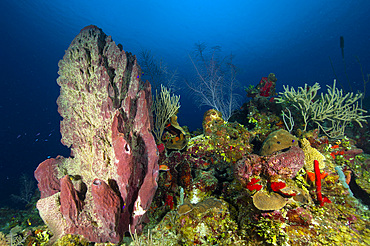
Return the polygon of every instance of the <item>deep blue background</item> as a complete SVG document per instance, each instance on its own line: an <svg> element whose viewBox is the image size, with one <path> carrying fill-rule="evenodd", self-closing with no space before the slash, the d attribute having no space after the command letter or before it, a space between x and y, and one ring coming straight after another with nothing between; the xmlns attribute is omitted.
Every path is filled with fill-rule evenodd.
<svg viewBox="0 0 370 246"><path fill-rule="evenodd" d="M59 122L61 118L57 112L56 100L60 91L56 82L59 61L63 56L70 43L83 27L92 24L101 28L117 42L122 44L125 50L137 54L144 49L150 49L155 56L162 59L173 69L178 69L180 77L178 86L182 86L181 95L180 124L190 126L191 131L201 126L202 116L207 108L198 108L186 92L183 78L192 77L193 72L188 55L193 49L196 42L204 42L211 46L220 45L225 56L232 52L235 56L234 62L240 69L238 79L242 87L258 83L260 78L274 72L278 79L277 90L281 91L283 83L301 87L305 82L311 85L317 81L323 86L332 84L334 77L328 58L330 55L339 78L345 81L344 72L338 38L343 35L345 42L345 54L350 81L355 89L364 89L359 66L354 57L359 55L366 74L370 72L370 1L313 0L309 1L255 1L242 0L238 1L196 0L179 1L175 0L157 1L142 0L116 1L20 0L16 1L2 0L0 4L0 23L1 27L0 50L1 59L0 72L1 85L0 90L0 135L1 139L0 176L0 205L9 204L9 194L19 192L18 178L22 172L31 176L38 164L49 156L54 157L60 154L68 157L69 151L60 144Z"/></svg>

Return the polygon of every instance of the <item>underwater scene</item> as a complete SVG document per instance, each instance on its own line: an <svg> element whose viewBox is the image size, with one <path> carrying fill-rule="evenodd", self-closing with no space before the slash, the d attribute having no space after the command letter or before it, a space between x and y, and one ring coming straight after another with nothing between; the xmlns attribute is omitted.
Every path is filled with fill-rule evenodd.
<svg viewBox="0 0 370 246"><path fill-rule="evenodd" d="M0 246L86 245L252 245L370 245L370 99L367 88L370 77L370 1L261 1L237 0L141 1L4 0L0 4L2 35L0 42L1 65L0 116L2 147L0 163Z"/></svg>

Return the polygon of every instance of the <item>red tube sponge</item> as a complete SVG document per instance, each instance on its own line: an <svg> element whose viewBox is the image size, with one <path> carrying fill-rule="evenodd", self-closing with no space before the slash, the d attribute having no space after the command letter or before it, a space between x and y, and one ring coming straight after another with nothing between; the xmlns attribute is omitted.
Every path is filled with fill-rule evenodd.
<svg viewBox="0 0 370 246"><path fill-rule="evenodd" d="M314 168L316 180L315 178L316 192L318 202L319 200L320 206L322 206L326 203L331 203L331 202L327 197L323 197L321 191L322 186L321 185L321 175L319 166L319 162L316 160L314 160Z"/></svg>

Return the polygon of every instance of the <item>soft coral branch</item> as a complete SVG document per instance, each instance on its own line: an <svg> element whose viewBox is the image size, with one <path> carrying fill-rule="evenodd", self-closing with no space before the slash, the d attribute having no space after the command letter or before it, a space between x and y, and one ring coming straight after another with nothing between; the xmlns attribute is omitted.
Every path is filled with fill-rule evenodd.
<svg viewBox="0 0 370 246"><path fill-rule="evenodd" d="M232 114L233 111L238 105L234 92L236 85L236 68L232 62L232 56L230 56L230 62L226 64L228 65L227 69L222 69L223 62L216 56L220 49L220 47L213 47L209 58L206 57L204 51L206 46L202 43L200 44L196 44L196 56L199 62L195 62L193 58L189 55L189 57L194 67L198 79L196 83L188 84L189 88L191 89L198 100L201 106L208 106L221 112L223 116L224 120L228 120Z"/></svg>

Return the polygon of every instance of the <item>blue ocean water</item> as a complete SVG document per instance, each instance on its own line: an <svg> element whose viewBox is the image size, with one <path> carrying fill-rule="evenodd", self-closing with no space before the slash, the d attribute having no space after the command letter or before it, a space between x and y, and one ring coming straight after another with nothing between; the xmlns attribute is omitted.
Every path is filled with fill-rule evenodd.
<svg viewBox="0 0 370 246"><path fill-rule="evenodd" d="M47 158L59 155L69 156L69 150L60 143L59 123L61 119L57 111L56 100L60 91L56 82L59 61L73 39L83 27L92 24L101 28L127 51L138 54L143 50L150 50L155 57L162 60L172 69L177 69L179 76L176 93L181 95L181 108L178 116L180 125L187 125L192 130L201 127L202 117L207 108L199 108L189 94L183 79L194 78L194 70L188 56L194 49L194 43L203 42L210 46L221 46L222 55L234 55L234 64L240 69L237 78L241 87L240 91L243 101L247 100L242 87L257 84L261 78L272 72L278 77L277 91L282 91L282 85L302 86L306 83L311 85L315 82L331 85L335 77L329 60L330 56L338 77L343 81L344 89L348 90L340 46L340 36L344 38L344 52L348 77L354 91L364 89L359 64L354 56L358 56L366 73L370 72L370 34L368 26L370 22L370 2L366 0L352 1L339 0L327 1L266 1L230 0L146 1L142 0L130 1L83 1L1 0L0 5L0 22L2 33L0 41L1 66L0 127L1 146L0 165L0 205L15 205L10 199L10 194L19 194L19 177L23 173L31 177L38 164Z"/></svg>

